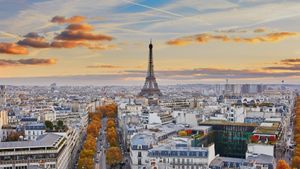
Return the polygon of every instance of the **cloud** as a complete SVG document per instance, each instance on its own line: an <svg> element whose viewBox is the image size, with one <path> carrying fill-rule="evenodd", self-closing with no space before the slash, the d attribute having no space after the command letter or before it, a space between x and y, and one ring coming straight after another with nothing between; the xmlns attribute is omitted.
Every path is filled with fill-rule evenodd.
<svg viewBox="0 0 300 169"><path fill-rule="evenodd" d="M279 70L294 71L300 71L300 64L296 65L286 66L274 66L266 67L263 69L270 70ZM300 72L296 72L299 73L300 75Z"/></svg>
<svg viewBox="0 0 300 169"><path fill-rule="evenodd" d="M62 24L67 23L79 23L83 22L86 18L83 16L73 16L69 18L67 18L63 16L56 16L52 18L51 21L51 22L56 23Z"/></svg>
<svg viewBox="0 0 300 169"><path fill-rule="evenodd" d="M291 58L293 59L287 59L281 60L281 63L289 65L292 64L300 64L300 58L293 58L295 59Z"/></svg>
<svg viewBox="0 0 300 169"><path fill-rule="evenodd" d="M113 38L111 36L102 34L94 34L89 32L75 31L67 31L69 30L61 32L57 37L56 35L55 39L60 40L71 40L78 41L85 40L98 41L102 41L106 40L107 41L111 41Z"/></svg>
<svg viewBox="0 0 300 169"><path fill-rule="evenodd" d="M41 36L37 33L33 32L31 32L24 36L25 38L25 39L18 41L17 44L23 46L27 46L35 48L46 48L50 47L49 41L48 43L45 38Z"/></svg>
<svg viewBox="0 0 300 169"><path fill-rule="evenodd" d="M112 45L106 45L95 43L88 43L81 41L66 41L56 40L58 41L53 41L50 46L53 48L71 48L80 47L85 47L89 49L96 50L107 50L116 48L116 46Z"/></svg>
<svg viewBox="0 0 300 169"><path fill-rule="evenodd" d="M54 41L51 43L51 47L56 48L74 48L80 46L84 46L84 43L83 42L73 41Z"/></svg>
<svg viewBox="0 0 300 169"><path fill-rule="evenodd" d="M66 29L59 34L55 37L54 36L54 40L51 44L51 47L58 48L72 48L80 46L86 47L90 49L105 50L115 48L115 46L113 45L106 45L97 43L95 42L104 41L110 41L114 38L113 37L108 35L92 33L91 31L93 30L93 26L92 26L88 24L70 24L70 25L66 27Z"/></svg>
<svg viewBox="0 0 300 169"><path fill-rule="evenodd" d="M10 43L0 42L0 53L11 54L19 55L24 54L28 54L28 52L27 48L26 48L22 46L20 46L14 43Z"/></svg>
<svg viewBox="0 0 300 169"><path fill-rule="evenodd" d="M89 31L93 30L93 27L91 25L87 24L71 24L65 29L73 31Z"/></svg>
<svg viewBox="0 0 300 169"><path fill-rule="evenodd" d="M182 46L183 46L187 45L192 42L192 40L186 39L173 39L175 40L171 40L167 41L168 46L169 45Z"/></svg>
<svg viewBox="0 0 300 169"><path fill-rule="evenodd" d="M250 43L269 42L275 42L283 40L288 38L291 37L297 36L299 34L296 32L276 32L274 33L269 33L264 35L252 37L238 37L230 36L222 34L216 34L206 33L198 34L190 36L183 37L167 41L166 43L169 45L173 45L178 46L186 45L192 42L197 42L203 44L203 43L207 43L212 40L215 40L223 42L229 42L246 43Z"/></svg>
<svg viewBox="0 0 300 169"><path fill-rule="evenodd" d="M247 30L241 29L220 29L222 30L217 30L214 32L221 33L247 33Z"/></svg>
<svg viewBox="0 0 300 169"><path fill-rule="evenodd" d="M49 65L56 64L56 59L45 59L29 58L31 59L26 59L12 60L0 59L0 65L1 67L12 66L16 66L33 65Z"/></svg>
<svg viewBox="0 0 300 169"><path fill-rule="evenodd" d="M253 31L255 33L261 33L266 32L266 29L264 28L258 28Z"/></svg>
<svg viewBox="0 0 300 169"><path fill-rule="evenodd" d="M122 68L122 66L113 65L107 64L103 64L105 65L90 65L86 67L89 68L100 68L111 69L115 69Z"/></svg>
<svg viewBox="0 0 300 169"><path fill-rule="evenodd" d="M271 72L267 71L251 70L243 69L245 70L233 69L229 69L207 68L198 68L196 69L178 70L174 70L156 71L156 75L160 78L165 79L175 79L179 80L180 79L185 80L206 79L223 79L227 78L234 79L247 79L268 78L278 78L285 77L300 76L300 72ZM134 70L125 71L128 73L140 74L140 76L145 76L145 71Z"/></svg>
<svg viewBox="0 0 300 169"><path fill-rule="evenodd" d="M264 67L265 70L274 70L281 71L279 70L284 71L282 70L287 71L300 71L300 58L292 58L288 59L284 59L279 62L280 63L275 63L280 66L272 66Z"/></svg>
<svg viewBox="0 0 300 169"><path fill-rule="evenodd" d="M109 41L113 39L111 36L100 34L95 34L90 32L94 29L91 25L87 24L71 24L67 26L65 30L56 36L53 40L49 42L42 36L35 32L31 32L25 35L23 40L18 41L17 44L21 46L24 46L36 48L66 48L85 47L89 49L98 50L106 50L115 48L115 46L113 45L106 45L97 43L97 41Z"/></svg>

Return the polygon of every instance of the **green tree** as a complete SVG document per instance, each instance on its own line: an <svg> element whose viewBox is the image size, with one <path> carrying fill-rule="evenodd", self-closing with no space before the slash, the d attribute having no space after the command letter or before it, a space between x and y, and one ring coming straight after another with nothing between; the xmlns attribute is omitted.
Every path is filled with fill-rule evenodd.
<svg viewBox="0 0 300 169"><path fill-rule="evenodd" d="M45 121L45 125L47 130L53 130L53 123L50 121Z"/></svg>
<svg viewBox="0 0 300 169"><path fill-rule="evenodd" d="M63 129L64 128L64 124L63 121L59 120L58 119L57 126L59 129Z"/></svg>

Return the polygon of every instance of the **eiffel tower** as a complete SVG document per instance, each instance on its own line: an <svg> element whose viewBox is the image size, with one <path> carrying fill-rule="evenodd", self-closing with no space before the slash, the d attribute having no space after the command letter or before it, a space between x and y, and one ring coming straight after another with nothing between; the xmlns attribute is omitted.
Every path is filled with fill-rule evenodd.
<svg viewBox="0 0 300 169"><path fill-rule="evenodd" d="M152 41L151 39L149 46L149 57L148 68L147 77L146 77L144 85L140 93L139 94L140 96L151 97L156 96L160 96L163 94L160 92L160 88L159 90L154 73L153 56L152 50L153 48Z"/></svg>

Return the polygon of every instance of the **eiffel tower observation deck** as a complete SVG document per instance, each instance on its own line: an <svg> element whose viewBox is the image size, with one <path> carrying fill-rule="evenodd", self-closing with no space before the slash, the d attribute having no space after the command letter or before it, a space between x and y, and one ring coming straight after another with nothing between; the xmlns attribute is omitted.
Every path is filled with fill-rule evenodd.
<svg viewBox="0 0 300 169"><path fill-rule="evenodd" d="M140 93L139 94L140 96L151 97L161 96L162 94L159 88L158 87L154 73L153 55L153 51L152 53L153 48L152 41L150 41L149 48L149 57L148 68L147 77L146 77L144 85Z"/></svg>

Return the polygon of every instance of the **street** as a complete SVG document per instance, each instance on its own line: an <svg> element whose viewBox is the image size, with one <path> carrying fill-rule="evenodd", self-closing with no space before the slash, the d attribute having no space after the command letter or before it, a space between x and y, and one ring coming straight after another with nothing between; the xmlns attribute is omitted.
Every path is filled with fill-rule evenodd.
<svg viewBox="0 0 300 169"><path fill-rule="evenodd" d="M105 150L107 147L106 135L105 133L107 117L103 117L101 121L102 126L100 130L99 135L97 139L97 148L95 158L95 169L106 169L106 161Z"/></svg>
<svg viewBox="0 0 300 169"><path fill-rule="evenodd" d="M276 154L276 159L278 160L282 159L286 161L289 165L290 164L292 163L292 159L293 149L291 148L293 145L293 137L294 139L293 132L293 120L290 120L294 118L293 117L295 111L293 105L294 107L294 102L293 100L290 108L291 110L283 117L282 126L282 134L281 138L278 142L277 147L278 150Z"/></svg>

